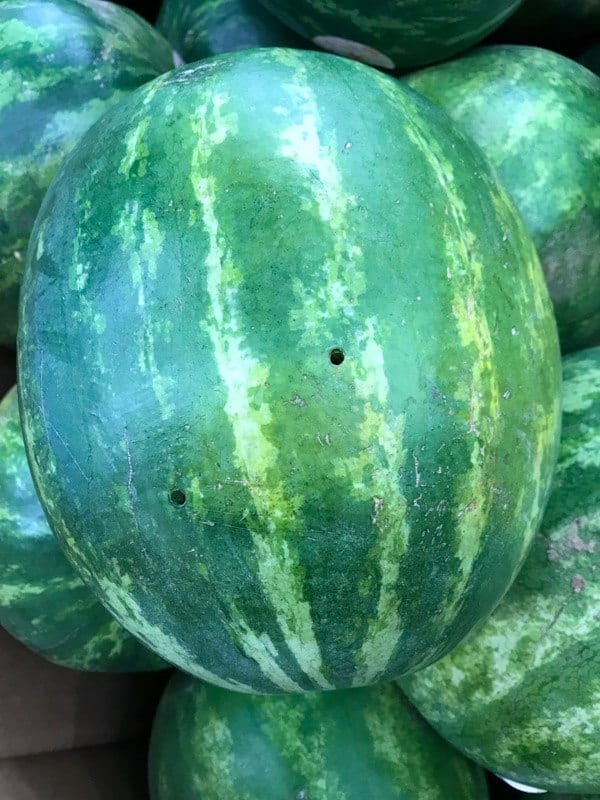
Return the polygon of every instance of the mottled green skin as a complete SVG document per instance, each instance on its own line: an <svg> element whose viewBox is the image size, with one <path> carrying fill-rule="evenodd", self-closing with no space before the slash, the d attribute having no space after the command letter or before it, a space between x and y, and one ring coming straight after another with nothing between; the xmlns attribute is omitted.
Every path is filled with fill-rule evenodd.
<svg viewBox="0 0 600 800"><path fill-rule="evenodd" d="M531 786L566 792L600 792L600 535L600 347L564 358L564 416L560 455L553 488L540 531L529 556L512 589L482 630L437 664L401 683L426 718L451 742L492 771Z"/></svg>
<svg viewBox="0 0 600 800"><path fill-rule="evenodd" d="M455 751L425 724L395 686L388 684L360 689L279 697L248 696L223 690L178 672L170 681L160 704L154 724L149 755L150 799L154 800L310 800L474 800L485 800L488 796L484 773Z"/></svg>
<svg viewBox="0 0 600 800"><path fill-rule="evenodd" d="M120 621L179 666L204 679L238 689L273 693L368 684L419 668L448 652L496 605L521 563L545 504L558 443L560 366L555 324L535 249L517 213L477 149L436 108L375 69L327 54L289 50L249 50L217 57L163 76L119 105L84 139L53 184L37 222L24 284L19 360L26 441L44 507L67 552ZM342 347L346 360L334 367L329 352ZM169 502L172 490L185 493L185 505Z"/></svg>
<svg viewBox="0 0 600 800"><path fill-rule="evenodd" d="M264 6L291 28L326 49L386 69L411 69L448 58L467 49L483 39L503 22L520 6L520 0L405 0L261 0ZM327 40L321 37L336 37L338 41Z"/></svg>
<svg viewBox="0 0 600 800"><path fill-rule="evenodd" d="M114 620L92 594L67 561L49 527L35 492L28 465L20 427L16 387L0 403L0 624L25 645L54 663L76 669L109 672L142 671L167 668L166 664L142 645Z"/></svg>
<svg viewBox="0 0 600 800"><path fill-rule="evenodd" d="M164 0L156 26L170 42L185 62L191 62L222 53L258 47L306 47L308 43L280 22L260 5L259 0Z"/></svg>
<svg viewBox="0 0 600 800"><path fill-rule="evenodd" d="M18 293L28 239L46 189L64 158L89 127L115 102L135 88L173 67L172 50L161 35L132 12L114 4L92 0L3 0L0 7L0 344L14 346L16 339Z"/></svg>
<svg viewBox="0 0 600 800"><path fill-rule="evenodd" d="M473 137L493 164L524 218L537 246L555 308L562 350L566 353L600 343L600 79L577 63L555 53L537 48L510 46L498 46L481 49L461 59L420 72L406 78L408 84L445 109L463 130Z"/></svg>
<svg viewBox="0 0 600 800"><path fill-rule="evenodd" d="M600 77L600 44L593 46L586 50L578 60L586 67Z"/></svg>

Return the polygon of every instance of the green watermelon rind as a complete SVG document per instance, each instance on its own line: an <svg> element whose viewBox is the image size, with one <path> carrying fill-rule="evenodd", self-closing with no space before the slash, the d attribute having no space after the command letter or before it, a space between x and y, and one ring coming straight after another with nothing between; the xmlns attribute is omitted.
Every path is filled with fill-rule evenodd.
<svg viewBox="0 0 600 800"><path fill-rule="evenodd" d="M405 78L406 83L443 108L466 133L479 145L494 167L522 215L537 247L553 301L563 354L600 344L600 161L597 144L600 139L600 78L575 62L551 51L532 47L499 45L478 49L459 59L415 73Z"/></svg>
<svg viewBox="0 0 600 800"><path fill-rule="evenodd" d="M419 0L348 0L343 3L335 3L328 0L260 0L269 11L293 30L325 49L388 70L402 70L413 69L447 59L473 46L502 24L519 6L522 0L429 0L426 4Z"/></svg>
<svg viewBox="0 0 600 800"><path fill-rule="evenodd" d="M64 158L90 126L108 108L135 88L173 67L173 53L167 42L150 25L128 9L102 0L4 0L0 5L0 48L3 76L0 92L0 270L0 345L14 347L16 340L18 295L29 235L46 190Z"/></svg>
<svg viewBox="0 0 600 800"><path fill-rule="evenodd" d="M442 661L401 681L402 687L433 726L453 744L492 772L531 786L563 793L598 793L600 789L600 718L597 712L597 677L600 654L598 569L600 554L600 348L593 348L564 358L563 429L560 454L552 491L542 524L526 563L506 597L483 627Z"/></svg>
<svg viewBox="0 0 600 800"><path fill-rule="evenodd" d="M294 33L260 5L257 0L206 0L200 3L195 0L163 0L156 26L186 62L191 62L223 53L258 47L306 47L310 44Z"/></svg>
<svg viewBox="0 0 600 800"><path fill-rule="evenodd" d="M554 319L535 250L521 220L478 150L437 110L396 81L355 62L306 50L247 50L180 68L139 90L108 114L80 143L53 184L38 218L23 290L19 362L25 436L38 490L54 530L70 558L120 621L185 671L234 689L271 693L368 684L416 669L446 653L495 606L522 563L545 503L558 443L560 363ZM343 363L331 362L336 347L345 351Z"/></svg>
<svg viewBox="0 0 600 800"><path fill-rule="evenodd" d="M153 727L149 756L149 777L151 800L181 800L201 791L202 800L237 798L248 800L280 800L284 798L304 798L312 800L413 800L418 797L433 800L485 800L488 796L484 773L453 750L426 725L393 685L384 685L355 690L274 697L243 695L207 685L180 673L172 678L161 701Z"/></svg>
<svg viewBox="0 0 600 800"><path fill-rule="evenodd" d="M28 465L20 426L16 387L0 401L0 624L24 645L53 663L78 670L109 672L149 671L168 668L167 664L149 650L122 628L98 601L67 561L50 529L35 492Z"/></svg>

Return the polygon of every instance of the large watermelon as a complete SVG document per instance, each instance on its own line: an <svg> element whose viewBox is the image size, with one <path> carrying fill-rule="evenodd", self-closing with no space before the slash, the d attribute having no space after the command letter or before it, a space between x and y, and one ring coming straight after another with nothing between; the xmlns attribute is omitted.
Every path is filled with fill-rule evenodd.
<svg viewBox="0 0 600 800"><path fill-rule="evenodd" d="M437 664L401 682L425 717L451 742L496 773L535 787L575 793L600 792L600 446L600 347L564 359L564 423L558 467L550 500L532 551L513 588L482 630Z"/></svg>
<svg viewBox="0 0 600 800"><path fill-rule="evenodd" d="M186 671L232 688L269 693L368 684L423 666L447 652L496 605L520 565L540 517L554 464L559 418L559 360L554 320L535 250L516 212L477 149L438 110L396 81L358 63L321 53L264 49L224 55L165 75L121 103L84 139L53 184L37 222L24 284L19 358L26 439L44 506L69 556L123 623Z"/></svg>
<svg viewBox="0 0 600 800"><path fill-rule="evenodd" d="M279 21L261 6L259 0L164 0L158 17L157 27L171 43L184 61L190 62L221 53L257 47L285 46L304 47L309 44Z"/></svg>
<svg viewBox="0 0 600 800"><path fill-rule="evenodd" d="M28 238L45 191L66 154L110 105L136 87L173 67L173 58L170 46L153 28L130 11L101 0L3 0L0 4L0 344L14 345L16 337L18 292Z"/></svg>
<svg viewBox="0 0 600 800"><path fill-rule="evenodd" d="M166 664L125 631L94 597L67 561L49 527L36 495L27 462L21 431L15 387L0 403L0 624L29 648L55 663L78 669L104 671L136 671L166 668Z"/></svg>
<svg viewBox="0 0 600 800"><path fill-rule="evenodd" d="M563 353L600 343L600 79L580 65L555 53L536 48L499 46L482 49L455 61L417 73L407 79L408 84L444 108L481 147L496 169L524 218L537 246L555 308Z"/></svg>
<svg viewBox="0 0 600 800"><path fill-rule="evenodd" d="M278 697L249 696L223 690L179 673L172 678L161 701L154 724L149 757L150 794L153 800L320 800L485 800L488 796L484 774L434 733L409 705L398 689L389 684L356 690Z"/></svg>
<svg viewBox="0 0 600 800"><path fill-rule="evenodd" d="M260 0L272 13L291 28L325 49L387 70L415 68L448 58L474 45L496 28L519 7L522 0L403 0L266 0Z"/></svg>

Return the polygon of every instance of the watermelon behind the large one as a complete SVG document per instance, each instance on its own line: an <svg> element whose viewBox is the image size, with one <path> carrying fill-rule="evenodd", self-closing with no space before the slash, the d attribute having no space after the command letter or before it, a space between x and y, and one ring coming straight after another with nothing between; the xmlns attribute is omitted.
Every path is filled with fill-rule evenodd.
<svg viewBox="0 0 600 800"><path fill-rule="evenodd" d="M554 319L535 249L515 209L480 153L435 107L391 78L353 61L310 51L263 49L227 54L173 71L128 97L86 136L55 180L38 218L23 290L19 360L26 443L44 506L64 547L121 622L186 671L235 689L277 693L367 684L422 667L449 651L495 606L520 566L544 507L557 449L560 365Z"/></svg>
<svg viewBox="0 0 600 800"><path fill-rule="evenodd" d="M399 690L391 684L361 689L283 697L247 696L207 685L179 673L172 678L163 697L154 724L149 757L150 792L152 800L311 800L484 800L488 797L484 773L437 736L410 706Z"/></svg>
<svg viewBox="0 0 600 800"><path fill-rule="evenodd" d="M26 646L54 663L76 669L109 672L140 671L162 669L168 666L121 627L98 601L67 561L49 527L36 494L27 462L19 418L16 387L0 403L0 624Z"/></svg>
<svg viewBox="0 0 600 800"><path fill-rule="evenodd" d="M462 129L476 141L493 164L520 211L536 243L554 305L563 353L600 343L600 78L575 62L549 51L531 47L499 46L480 49L465 57L415 74L406 79L408 84L445 109Z"/></svg>
<svg viewBox="0 0 600 800"><path fill-rule="evenodd" d="M128 10L101 0L3 0L0 4L0 344L14 346L16 339L19 286L29 236L45 191L65 156L86 131L109 106L135 88L173 67L172 51L166 41L147 23Z"/></svg>
<svg viewBox="0 0 600 800"><path fill-rule="evenodd" d="M190 62L221 53L257 47L273 47L277 46L304 47L309 43L277 19L260 4L259 0L163 0L157 24L158 28L171 43L184 61Z"/></svg>
<svg viewBox="0 0 600 800"><path fill-rule="evenodd" d="M564 414L560 456L553 488L541 528L530 555L511 590L482 630L437 664L401 682L425 717L451 742L493 772L531 786L565 792L600 793L600 347L564 358Z"/></svg>
<svg viewBox="0 0 600 800"><path fill-rule="evenodd" d="M403 0L275 0L260 0L273 14L292 29L326 50L387 70L410 69L440 61L468 49L494 30L519 7L522 0Z"/></svg>

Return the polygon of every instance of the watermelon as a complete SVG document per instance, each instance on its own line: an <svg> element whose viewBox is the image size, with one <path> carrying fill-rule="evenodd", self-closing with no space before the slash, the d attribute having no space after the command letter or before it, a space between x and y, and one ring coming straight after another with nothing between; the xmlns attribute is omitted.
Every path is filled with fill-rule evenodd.
<svg viewBox="0 0 600 800"><path fill-rule="evenodd" d="M208 685L180 672L171 679L160 703L153 727L149 758L150 795L152 800L275 800L304 798L312 800L449 800L485 800L488 796L484 774L450 747L428 727L392 684L357 689L271 697L239 694Z"/></svg>
<svg viewBox="0 0 600 800"><path fill-rule="evenodd" d="M221 53L251 48L281 46L304 47L309 44L281 23L260 5L259 0L163 0L157 24L158 29L168 39L184 61L190 62Z"/></svg>
<svg viewBox="0 0 600 800"><path fill-rule="evenodd" d="M559 792L600 793L600 709L598 676L600 669L600 433L600 348L593 348L564 358L564 414L560 456L549 503L531 553L509 594L483 628L443 660L418 674L403 679L402 686L428 720L452 743L494 772L527 785Z"/></svg>
<svg viewBox="0 0 600 800"><path fill-rule="evenodd" d="M479 144L494 166L523 216L536 244L554 305L563 353L570 352L600 343L600 79L578 64L555 53L536 48L512 46L495 46L481 49L458 60L414 74L406 79L409 85L445 109L461 127Z"/></svg>
<svg viewBox="0 0 600 800"><path fill-rule="evenodd" d="M128 10L101 0L2 0L0 7L0 344L15 346L19 286L29 234L46 189L64 158L87 129L116 101L141 84L172 68L173 56L170 46L150 25Z"/></svg>
<svg viewBox="0 0 600 800"><path fill-rule="evenodd" d="M512 14L520 6L521 0L429 0L425 3L421 0L344 0L338 3L327 0L261 0L264 6L288 26L324 49L387 70L404 70L426 65L448 58L467 49L484 38Z"/></svg>
<svg viewBox="0 0 600 800"><path fill-rule="evenodd" d="M184 671L233 689L272 693L364 685L405 673L438 659L493 609L515 575L537 527L553 471L558 436L560 363L554 319L534 246L513 206L477 149L437 109L395 80L356 62L310 51L263 49L226 54L171 72L131 95L86 136L54 181L36 223L23 291L19 361L26 442L44 507L69 557L121 622Z"/></svg>
<svg viewBox="0 0 600 800"><path fill-rule="evenodd" d="M119 672L163 669L168 666L124 630L94 597L67 561L49 527L36 495L26 457L19 419L16 387L0 402L0 624L25 645L52 662L75 669Z"/></svg>

